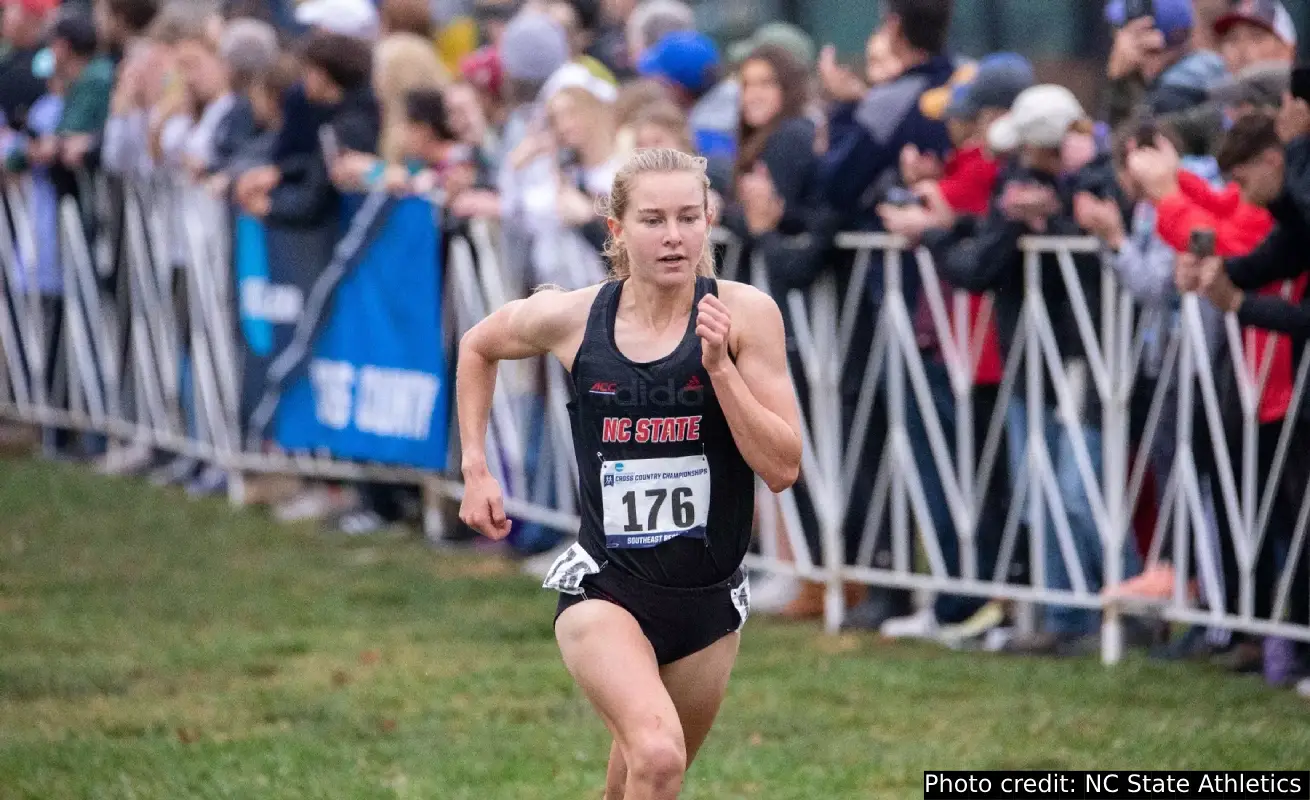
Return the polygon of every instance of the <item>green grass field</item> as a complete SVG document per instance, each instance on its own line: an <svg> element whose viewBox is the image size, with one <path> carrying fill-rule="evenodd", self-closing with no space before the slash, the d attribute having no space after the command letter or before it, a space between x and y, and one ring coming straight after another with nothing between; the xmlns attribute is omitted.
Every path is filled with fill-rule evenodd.
<svg viewBox="0 0 1310 800"><path fill-rule="evenodd" d="M550 625L555 600L499 559L434 551L401 536L353 540L326 537L310 527L279 527L264 515L66 466L0 461L0 798L399 798L469 799L600 798L608 739L558 662ZM867 637L824 637L816 626L780 624L755 617L750 623L725 709L683 792L696 800L921 797L922 770L949 768L1303 768L1310 748L1310 709L1293 695L1197 666L1160 666L1137 658L1111 670L1090 661L1021 660L883 643Z"/></svg>

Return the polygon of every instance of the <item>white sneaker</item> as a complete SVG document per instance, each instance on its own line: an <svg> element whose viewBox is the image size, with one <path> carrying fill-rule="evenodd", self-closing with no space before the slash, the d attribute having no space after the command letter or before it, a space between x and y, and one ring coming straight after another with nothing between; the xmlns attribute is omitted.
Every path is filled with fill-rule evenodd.
<svg viewBox="0 0 1310 800"><path fill-rule="evenodd" d="M1007 645L1016 636L1015 629L1010 627L999 627L988 630L983 637L983 650L986 652L1001 652Z"/></svg>
<svg viewBox="0 0 1310 800"><path fill-rule="evenodd" d="M221 494L227 492L228 482L228 474L219 467L212 465L206 465L196 477L187 484L186 489L188 496L199 497Z"/></svg>
<svg viewBox="0 0 1310 800"><path fill-rule="evenodd" d="M274 508L273 517L281 523L289 523L312 520L321 520L337 512L344 511L358 505L358 494L355 490L322 485L309 488Z"/></svg>
<svg viewBox="0 0 1310 800"><path fill-rule="evenodd" d="M185 483L194 478L200 469L200 463L195 459L188 457L177 457L150 472L147 477L147 481L153 486L162 487Z"/></svg>
<svg viewBox="0 0 1310 800"><path fill-rule="evenodd" d="M337 519L335 525L336 530L349 536L362 536L374 534L388 526L386 521L374 511L366 509L361 509L347 512Z"/></svg>
<svg viewBox="0 0 1310 800"><path fill-rule="evenodd" d="M1304 678L1296 683L1295 688L1296 693L1301 697L1310 699L1310 678Z"/></svg>
<svg viewBox="0 0 1310 800"><path fill-rule="evenodd" d="M793 602L800 594L800 581L793 576L771 573L766 573L757 580L752 580L751 593L751 605L753 613L776 614Z"/></svg>
<svg viewBox="0 0 1310 800"><path fill-rule="evenodd" d="M136 444L125 448L112 448L97 465L96 470L100 475L124 475L138 471L150 463L152 456L149 446L142 444Z"/></svg>
<svg viewBox="0 0 1310 800"><path fill-rule="evenodd" d="M936 638L940 628L932 607L927 607L910 616L891 619L884 622L879 631L883 637L894 639L915 639L932 640Z"/></svg>

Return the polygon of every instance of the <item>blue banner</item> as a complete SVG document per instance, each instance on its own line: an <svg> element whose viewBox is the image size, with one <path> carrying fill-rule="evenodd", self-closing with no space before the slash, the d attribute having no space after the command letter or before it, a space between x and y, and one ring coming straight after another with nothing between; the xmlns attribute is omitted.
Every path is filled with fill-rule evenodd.
<svg viewBox="0 0 1310 800"><path fill-rule="evenodd" d="M242 345L242 385L240 418L245 424L261 398L269 389L269 368L290 345L304 314L305 301L312 287L332 258L335 244L340 237L340 221L311 228L290 228L265 225L260 219L239 213L234 220L233 258L235 270L239 339Z"/></svg>
<svg viewBox="0 0 1310 800"><path fill-rule="evenodd" d="M438 470L446 469L449 390L443 332L441 248L432 203L418 197L389 202L375 233L363 240L332 292L302 368L294 371L279 400L273 429L279 446L292 451L327 450L333 457Z"/></svg>

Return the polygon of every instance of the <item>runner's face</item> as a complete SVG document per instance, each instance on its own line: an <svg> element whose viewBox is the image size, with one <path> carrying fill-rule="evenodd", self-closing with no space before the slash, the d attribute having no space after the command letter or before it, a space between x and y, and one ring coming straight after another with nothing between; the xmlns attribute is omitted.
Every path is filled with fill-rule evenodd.
<svg viewBox="0 0 1310 800"><path fill-rule="evenodd" d="M633 274L644 277L662 285L678 285L694 277L697 265L707 244L709 225L706 212L706 194L701 176L690 172L648 173L637 176L631 187L627 212L622 222L622 237L631 261Z"/></svg>

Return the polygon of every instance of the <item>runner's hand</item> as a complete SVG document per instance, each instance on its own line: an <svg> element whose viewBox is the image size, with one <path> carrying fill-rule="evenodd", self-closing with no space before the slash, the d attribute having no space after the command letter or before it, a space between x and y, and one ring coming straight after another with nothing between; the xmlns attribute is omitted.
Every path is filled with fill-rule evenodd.
<svg viewBox="0 0 1310 800"><path fill-rule="evenodd" d="M460 518L465 524L491 539L497 541L506 538L510 531L511 524L504 511L501 487L496 479L483 469L480 474L466 475L464 494L460 511Z"/></svg>
<svg viewBox="0 0 1310 800"><path fill-rule="evenodd" d="M727 307L716 295L706 295L699 304L696 332L702 341L702 363L706 370L712 374L728 362L728 339L731 327L731 316Z"/></svg>

